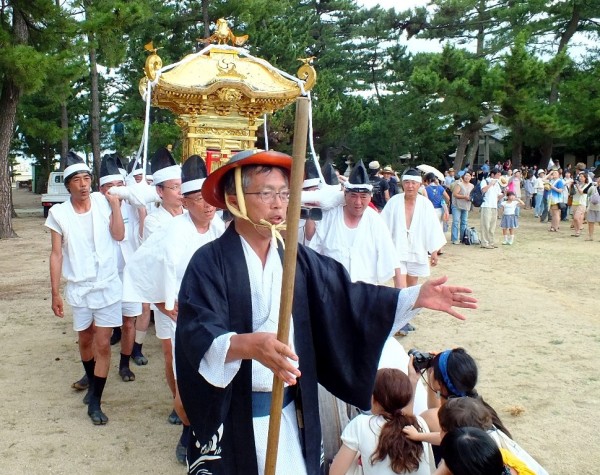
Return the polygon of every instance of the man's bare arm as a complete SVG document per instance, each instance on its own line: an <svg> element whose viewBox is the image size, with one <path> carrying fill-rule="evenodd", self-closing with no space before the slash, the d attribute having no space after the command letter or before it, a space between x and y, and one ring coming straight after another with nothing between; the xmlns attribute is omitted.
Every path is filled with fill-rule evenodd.
<svg viewBox="0 0 600 475"><path fill-rule="evenodd" d="M64 315L64 310L63 301L60 292L60 281L62 270L63 255L62 252L62 236L54 230L51 230L51 240L50 269L51 292L52 300L52 309L55 315L62 318Z"/></svg>
<svg viewBox="0 0 600 475"><path fill-rule="evenodd" d="M122 241L125 236L125 228L123 219L121 211L121 203L119 198L109 193L103 196L105 196L111 208L111 214L109 227L110 233L114 240L118 241Z"/></svg>

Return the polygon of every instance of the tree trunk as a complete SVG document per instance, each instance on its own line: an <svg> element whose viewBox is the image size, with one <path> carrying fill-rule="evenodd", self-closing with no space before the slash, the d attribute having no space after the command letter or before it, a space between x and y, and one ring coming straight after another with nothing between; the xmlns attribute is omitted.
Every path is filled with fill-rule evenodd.
<svg viewBox="0 0 600 475"><path fill-rule="evenodd" d="M484 117L482 117L478 120L464 127L460 131L460 137L453 166L457 170L462 169L465 156L468 145L476 139L478 140L480 130L493 119L494 114L490 112ZM477 142L475 149L476 151L479 144ZM472 162L469 163L472 167Z"/></svg>
<svg viewBox="0 0 600 475"><path fill-rule="evenodd" d="M204 38L207 38L211 36L210 32L210 28L209 9L208 11L209 4L209 0L202 0L201 4L203 21L204 27Z"/></svg>
<svg viewBox="0 0 600 475"><path fill-rule="evenodd" d="M64 170L66 166L66 157L68 153L69 145L69 134L68 113L66 101L61 104L61 129L62 133L61 140L61 149L60 170Z"/></svg>
<svg viewBox="0 0 600 475"><path fill-rule="evenodd" d="M2 86L0 101L0 143L0 239L17 237L12 226L12 215L13 211L12 200L12 190L8 164L8 156L13 135L17 108L22 92L21 88L9 77L5 77ZM18 8L13 7L12 15L13 27L12 35L15 44L27 44L29 35L25 20Z"/></svg>
<svg viewBox="0 0 600 475"><path fill-rule="evenodd" d="M551 158L553 147L553 141L552 137L547 137L542 143L539 148L540 153L541 157L540 166L541 169L547 169Z"/></svg>
<svg viewBox="0 0 600 475"><path fill-rule="evenodd" d="M101 152L100 147L100 109L99 90L96 52L94 44L94 34L88 35L89 49L90 72L91 86L91 109L90 113L91 125L91 140L93 161L94 179L97 183L100 171Z"/></svg>
<svg viewBox="0 0 600 475"><path fill-rule="evenodd" d="M486 2L485 0L480 0L479 3L478 10L479 24L477 33L476 38L476 55L479 57L484 57L485 34L484 25L485 24L484 19L485 12L487 11Z"/></svg>
<svg viewBox="0 0 600 475"><path fill-rule="evenodd" d="M459 138L459 142L457 147L456 154L454 160L453 167L455 170L459 170L463 168L463 163L467 147L471 139L471 133L467 129L463 129L460 134Z"/></svg>
<svg viewBox="0 0 600 475"><path fill-rule="evenodd" d="M511 160L514 168L520 168L522 163L522 150L523 142L522 131L521 127L517 126L513 128L512 149Z"/></svg>
<svg viewBox="0 0 600 475"><path fill-rule="evenodd" d="M471 168L476 169L475 165L476 159L477 154L479 149L479 138L480 134L479 131L474 131L471 137L469 145L466 156L466 162L470 164Z"/></svg>
<svg viewBox="0 0 600 475"><path fill-rule="evenodd" d="M564 31L561 35L559 44L556 56L560 55L567 47L568 43L576 32L578 28L581 17L580 6L574 1L572 15ZM540 147L541 157L540 168L547 168L553 152L553 137L548 135L544 140ZM558 102L559 94L559 85L562 79L562 75L559 73L552 81L548 104L551 106Z"/></svg>

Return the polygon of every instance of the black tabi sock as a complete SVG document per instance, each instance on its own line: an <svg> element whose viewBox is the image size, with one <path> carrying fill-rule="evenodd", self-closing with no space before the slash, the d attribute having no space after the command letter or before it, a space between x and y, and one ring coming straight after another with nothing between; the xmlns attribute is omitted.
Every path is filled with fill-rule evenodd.
<svg viewBox="0 0 600 475"><path fill-rule="evenodd" d="M120 353L120 358L119 369L125 368L129 368L129 363L131 355L126 355L122 353Z"/></svg>
<svg viewBox="0 0 600 475"><path fill-rule="evenodd" d="M99 402L101 399L102 395L107 379L108 378L104 377L94 376L94 380L93 395Z"/></svg>
<svg viewBox="0 0 600 475"><path fill-rule="evenodd" d="M90 385L91 386L94 379L95 360L92 358L91 360L87 361L82 361L85 371L87 377Z"/></svg>
<svg viewBox="0 0 600 475"><path fill-rule="evenodd" d="M183 425L182 433L180 439L181 446L188 447L190 431L190 426L188 425Z"/></svg>
<svg viewBox="0 0 600 475"><path fill-rule="evenodd" d="M134 343L132 354L134 356L138 356L142 355L142 346L143 344L135 342Z"/></svg>

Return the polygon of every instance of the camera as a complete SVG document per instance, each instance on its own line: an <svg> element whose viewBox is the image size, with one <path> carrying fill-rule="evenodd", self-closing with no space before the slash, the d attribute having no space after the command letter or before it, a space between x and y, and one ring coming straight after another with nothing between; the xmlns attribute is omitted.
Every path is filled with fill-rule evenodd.
<svg viewBox="0 0 600 475"><path fill-rule="evenodd" d="M321 208L313 207L301 207L300 218L301 219L308 219L316 221L318 221L322 220L322 210Z"/></svg>
<svg viewBox="0 0 600 475"><path fill-rule="evenodd" d="M432 362L435 356L436 355L426 352L422 352L415 349L411 349L407 352L409 356L413 356L413 365L416 371L420 372L425 370L431 367Z"/></svg>

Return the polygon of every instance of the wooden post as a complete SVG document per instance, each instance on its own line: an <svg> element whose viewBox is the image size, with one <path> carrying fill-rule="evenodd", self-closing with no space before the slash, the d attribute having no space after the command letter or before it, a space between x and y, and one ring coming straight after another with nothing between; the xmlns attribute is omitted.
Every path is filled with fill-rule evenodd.
<svg viewBox="0 0 600 475"><path fill-rule="evenodd" d="M301 203L300 203L302 187L304 176L304 168L308 130L308 122L310 102L307 97L299 97L296 101L296 113L292 156L293 160L290 182L290 197L286 219L287 227L283 268L283 274L277 339L288 345L293 297L298 241L298 235L297 231L299 223ZM275 475L276 467L284 387L282 380L274 375L265 468L265 475Z"/></svg>

